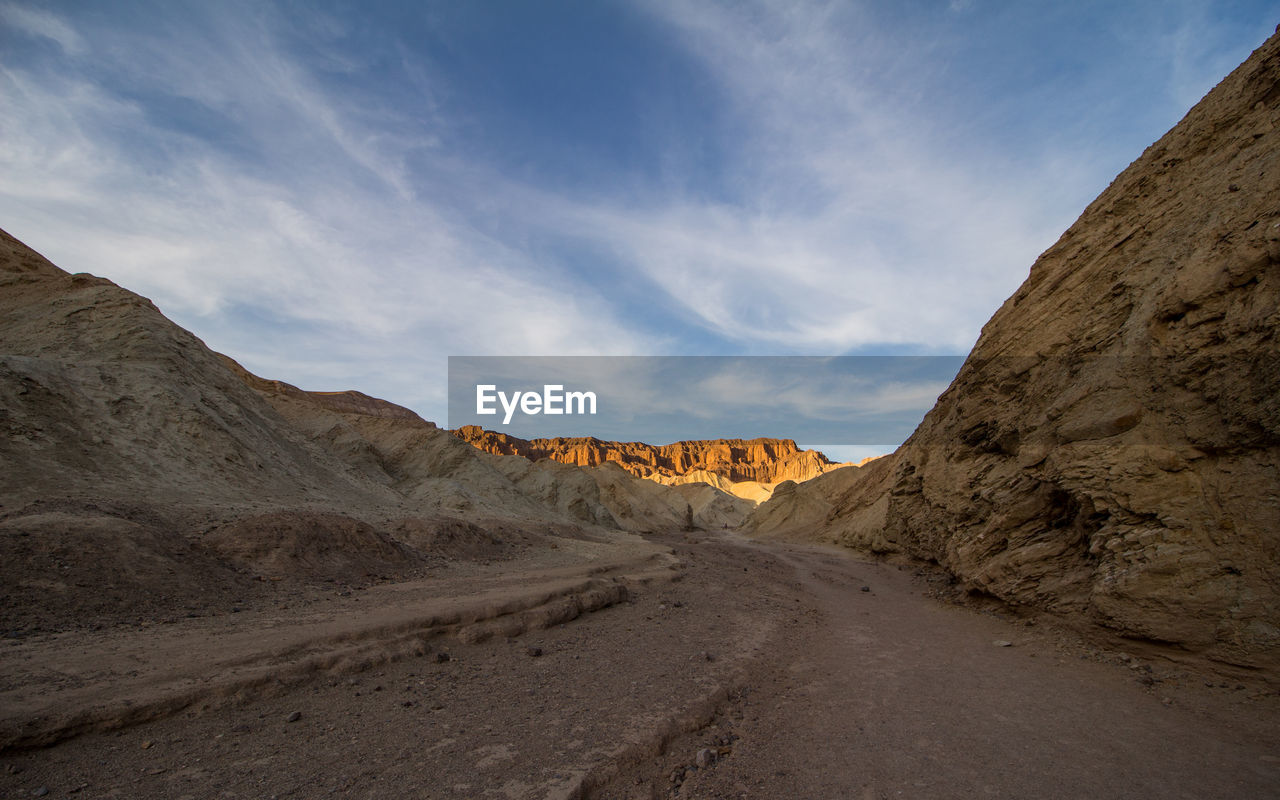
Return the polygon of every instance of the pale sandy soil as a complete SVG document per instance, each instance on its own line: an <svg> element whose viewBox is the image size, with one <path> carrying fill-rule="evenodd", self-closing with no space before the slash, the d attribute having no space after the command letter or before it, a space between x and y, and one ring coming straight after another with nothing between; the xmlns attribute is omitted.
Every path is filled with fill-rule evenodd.
<svg viewBox="0 0 1280 800"><path fill-rule="evenodd" d="M1135 644L1124 652L1085 645L1054 625L935 600L938 584L908 568L861 562L843 552L724 536L674 534L590 567L545 564L517 574L508 563L449 578L384 584L299 608L268 608L171 622L5 640L0 646L0 717L9 747L0 754L0 797L229 798L233 797L620 798L1280 797L1280 703L1273 688L1251 679L1210 674Z"/></svg>

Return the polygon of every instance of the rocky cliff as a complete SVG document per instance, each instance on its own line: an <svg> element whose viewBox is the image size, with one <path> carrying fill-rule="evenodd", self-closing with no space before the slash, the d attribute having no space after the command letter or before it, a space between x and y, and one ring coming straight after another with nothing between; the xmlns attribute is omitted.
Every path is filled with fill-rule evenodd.
<svg viewBox="0 0 1280 800"><path fill-rule="evenodd" d="M580 466L597 466L607 463L616 463L632 474L641 477L676 477L699 471L716 474L730 482L753 482L771 484L785 480L804 481L839 467L819 452L799 449L794 441L785 439L721 440L684 441L658 446L635 442L609 442L590 437L576 438L545 438L526 440L474 426L465 426L453 431L454 435L486 452L504 455L518 455L533 461L544 459Z"/></svg>
<svg viewBox="0 0 1280 800"><path fill-rule="evenodd" d="M898 453L848 486L825 486L822 534L860 548L901 552L940 563L973 591L1089 620L1129 636L1171 643L1230 662L1258 666L1276 663L1280 634L1280 220L1280 35L1271 39L1202 100L1179 124L1132 163L1033 266L1027 279L993 316L954 382ZM780 497L757 510L757 522L782 507Z"/></svg>

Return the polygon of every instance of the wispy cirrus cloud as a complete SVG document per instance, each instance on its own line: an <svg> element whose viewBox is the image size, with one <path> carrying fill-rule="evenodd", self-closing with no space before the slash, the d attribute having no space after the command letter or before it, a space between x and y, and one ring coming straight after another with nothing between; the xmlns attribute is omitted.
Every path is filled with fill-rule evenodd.
<svg viewBox="0 0 1280 800"><path fill-rule="evenodd" d="M39 249L68 269L101 273L156 300L167 314L257 370L317 388L358 384L423 409L442 406L445 356L450 352L611 352L640 349L643 345L624 323L595 314L591 287L556 285L526 253L467 224L445 198L413 187L408 162L432 140L401 131L408 123L393 111L330 94L308 77L299 60L276 40L272 20L253 14L211 20L163 40L111 29L93 31L80 47L128 55L97 62L93 69L109 68L105 81L74 64L43 72L0 66L0 193L5 227L16 233L37 232ZM69 23L43 12L38 18L65 41L82 41ZM466 170L445 162L430 167L444 179L466 185ZM177 107L172 118L156 119L155 107Z"/></svg>
<svg viewBox="0 0 1280 800"><path fill-rule="evenodd" d="M626 202L556 210L613 245L621 260L640 270L706 329L733 341L813 352L843 352L870 345L907 344L963 353L973 342L983 321L1020 283L1032 262L1141 146L1108 153L1100 170L1096 138L1042 148L955 126L956 107L940 108L931 101L943 91L938 74L947 67L945 45L905 39L869 12L870 5L811 2L671 3L646 4L722 85L739 125L723 143L732 153L734 195L708 201L689 195L665 196L653 204ZM1199 62L1193 70L1204 87L1205 66ZM998 104L1000 98L978 98L974 101Z"/></svg>
<svg viewBox="0 0 1280 800"><path fill-rule="evenodd" d="M898 347L908 351L963 352L1036 257L1125 163L1181 115L1190 96L1212 84L1268 32L1254 4L1239 13L1199 0L1065 6L1046 12L967 1L933 9L903 3L745 2L650 2L592 7L596 16L625 15L579 31L587 10L547 4L521 13L549 16L543 43L518 24L484 51L497 60L514 45L533 49L497 66L468 61L476 37L506 21L475 7L433 7L419 13L378 5L358 14L256 3L129 5L0 4L0 224L68 269L100 273L152 298L177 321L258 371L314 388L357 386L442 419L446 354L846 353ZM549 114L579 82L600 107L562 124ZM568 47L587 54L558 73L551 69ZM593 84L579 64L600 63L609 80ZM603 63L624 50L632 60L611 70Z"/></svg>
<svg viewBox="0 0 1280 800"><path fill-rule="evenodd" d="M64 53L71 56L82 55L87 50L84 41L74 29L55 14L39 9L11 3L0 4L0 23L28 33L57 43Z"/></svg>

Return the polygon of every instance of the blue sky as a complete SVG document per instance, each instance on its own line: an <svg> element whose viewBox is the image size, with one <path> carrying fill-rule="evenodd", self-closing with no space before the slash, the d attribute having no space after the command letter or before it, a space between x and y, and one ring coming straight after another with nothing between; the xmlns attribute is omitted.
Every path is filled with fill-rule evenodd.
<svg viewBox="0 0 1280 800"><path fill-rule="evenodd" d="M68 270L98 273L153 299L167 315L256 372L313 389L360 388L444 421L447 355L724 355L963 354L1031 265L1111 179L1269 35L1280 20L1278 3L1165 0L1146 2L536 2L158 2L0 2L0 225Z"/></svg>

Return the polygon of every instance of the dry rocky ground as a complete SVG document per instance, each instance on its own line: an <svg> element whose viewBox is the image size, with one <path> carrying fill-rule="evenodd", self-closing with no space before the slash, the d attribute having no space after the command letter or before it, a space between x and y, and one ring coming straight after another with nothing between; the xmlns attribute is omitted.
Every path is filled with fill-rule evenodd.
<svg viewBox="0 0 1280 800"><path fill-rule="evenodd" d="M0 757L0 796L160 798L303 797L542 798L1127 797L1280 797L1280 701L1275 688L1245 674L1228 676L1149 645L1087 644L1047 619L952 603L946 578L911 567L861 561L842 551L809 545L752 542L730 534L672 533L585 567L544 562L523 568L470 565L434 578L376 584L344 596L280 598L256 610L8 640L0 651L6 749Z"/></svg>

